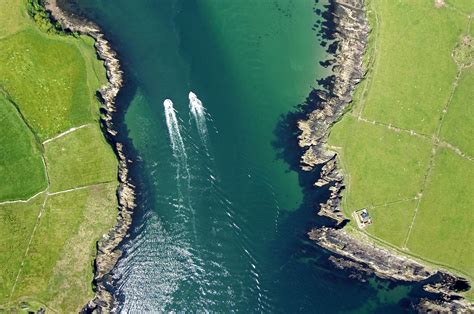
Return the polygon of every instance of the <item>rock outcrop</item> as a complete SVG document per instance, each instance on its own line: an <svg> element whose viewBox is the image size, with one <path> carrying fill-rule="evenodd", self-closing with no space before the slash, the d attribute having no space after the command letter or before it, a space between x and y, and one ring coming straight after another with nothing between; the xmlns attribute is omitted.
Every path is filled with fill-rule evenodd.
<svg viewBox="0 0 474 314"><path fill-rule="evenodd" d="M333 218L339 223L345 220L340 208L341 194L344 188L343 176L336 163L336 153L327 148L327 139L331 126L340 119L346 110L352 99L352 94L356 86L363 78L365 74L363 64L363 58L368 39L369 28L365 14L364 0L337 0L335 4L333 18L335 27L334 34L337 45L333 68L334 78L328 91L317 91L320 101L319 108L310 113L306 120L299 121L298 126L302 133L298 136L300 146L306 150L301 159L302 170L310 171L317 165L324 165L321 172L321 178L314 184L320 187L327 184L331 184L331 196L325 204L321 204L319 214Z"/></svg>
<svg viewBox="0 0 474 314"><path fill-rule="evenodd" d="M123 76L117 56L97 25L89 21L76 17L60 8L55 0L47 0L44 4L52 19L59 23L65 31L84 34L88 35L95 39L95 47L97 55L104 62L108 83L97 92L102 104L103 114L101 119L107 138L112 144L117 156L119 164L118 171L118 178L119 184L117 189L118 207L118 214L115 226L97 242L97 253L94 264L95 272L94 277L95 297L83 308L83 312L110 312L114 306L114 299L112 295L107 289L105 284L108 280L111 271L116 264L122 253L118 247L128 232L132 219L132 213L135 206L135 196L134 187L130 181L127 164L129 162L125 155L123 145L114 139L119 131L114 127L113 118L116 111L115 102L116 97L123 83Z"/></svg>
<svg viewBox="0 0 474 314"><path fill-rule="evenodd" d="M424 297L417 306L418 313L466 313L466 314L470 313L474 313L474 305L468 302L464 299L454 299L450 298L446 299L442 298L439 300L431 300Z"/></svg>
<svg viewBox="0 0 474 314"><path fill-rule="evenodd" d="M432 276L435 272L416 262L404 256L394 254L388 250L371 243L370 241L359 240L355 240L353 236L349 234L343 229L339 229L324 227L323 228L315 229L309 232L309 237L323 247L331 251L361 264L367 265L378 276L382 278L406 281L419 281L424 280Z"/></svg>

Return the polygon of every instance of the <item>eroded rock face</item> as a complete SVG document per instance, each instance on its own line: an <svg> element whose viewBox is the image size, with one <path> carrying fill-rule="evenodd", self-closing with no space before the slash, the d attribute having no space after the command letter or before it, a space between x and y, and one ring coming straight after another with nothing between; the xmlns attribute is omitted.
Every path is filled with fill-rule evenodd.
<svg viewBox="0 0 474 314"><path fill-rule="evenodd" d="M357 239L342 229L338 229L323 227L324 228L314 229L309 232L309 237L323 247L329 250L354 261L366 265L378 276L382 278L406 281L419 281L424 280L432 276L435 272L408 258L400 255L394 254L387 249L377 246L369 241L365 241Z"/></svg>
<svg viewBox="0 0 474 314"><path fill-rule="evenodd" d="M335 267L339 269L345 269L350 271L349 278L357 279L362 282L366 282L368 276L373 275L373 271L371 269L360 263L358 263L350 259L343 258L339 257L331 256L327 259L332 262Z"/></svg>
<svg viewBox="0 0 474 314"><path fill-rule="evenodd" d="M118 159L118 178L119 184L117 189L118 209L117 221L113 228L97 242L97 254L94 265L95 269L94 277L95 291L95 297L83 308L83 312L111 312L115 304L114 298L104 285L109 279L109 274L123 253L117 247L125 237L132 221L132 213L135 206L135 197L134 186L130 181L127 160L122 143L117 142L114 138L118 133L113 124L113 115L116 111L115 99L123 83L123 74L116 54L100 30L98 26L91 22L74 16L74 15L64 11L59 7L56 0L47 0L44 5L52 18L60 23L64 30L89 35L95 39L95 47L98 57L104 61L108 83L98 91L102 105L104 114L101 118L108 139L112 143Z"/></svg>
<svg viewBox="0 0 474 314"><path fill-rule="evenodd" d="M444 299L438 300L431 300L424 297L418 305L417 309L419 313L474 313L474 305L468 302L464 299L460 299L458 300L454 299L442 300Z"/></svg>
<svg viewBox="0 0 474 314"><path fill-rule="evenodd" d="M316 91L320 100L319 108L310 113L306 120L298 121L298 126L302 133L298 137L300 147L307 148L301 159L302 170L310 171L317 165L324 164L321 173L321 178L314 185L321 186L332 183L330 199L324 204L320 204L319 214L333 218L339 223L346 220L340 209L341 193L344 189L343 176L342 172L337 169L336 154L327 147L327 140L330 128L344 113L352 99L352 94L356 86L364 76L363 57L368 39L369 28L365 14L363 0L340 0L336 2L333 17L336 27L334 36L337 43L333 68L334 78L330 87L330 91Z"/></svg>

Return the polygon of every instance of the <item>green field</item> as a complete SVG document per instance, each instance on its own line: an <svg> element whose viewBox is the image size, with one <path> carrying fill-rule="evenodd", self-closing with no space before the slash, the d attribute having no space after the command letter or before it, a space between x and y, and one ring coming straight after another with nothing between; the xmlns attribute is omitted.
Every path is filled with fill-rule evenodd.
<svg viewBox="0 0 474 314"><path fill-rule="evenodd" d="M78 306L83 305L92 297L91 283L92 279L92 258L95 254L95 242L90 240L98 237L98 230L107 230L114 221L116 213L115 200L115 184L104 184L66 193L49 195L43 215L38 225L15 290L13 299L35 303L45 304L50 308L59 312L77 312Z"/></svg>
<svg viewBox="0 0 474 314"><path fill-rule="evenodd" d="M97 102L88 85L86 63L79 46L85 43L68 38L48 36L40 33L35 29L26 29L21 32L4 39L0 48L0 57L3 62L0 63L0 83L7 91L20 108L27 121L35 130L40 139L44 140L74 126L86 123L91 120L98 118L97 103L94 107L90 104Z"/></svg>
<svg viewBox="0 0 474 314"><path fill-rule="evenodd" d="M464 272L472 276L474 272L474 245L472 241L474 235L473 218L474 199L473 195L474 167L473 162L459 156L447 149L441 148L435 158L432 172L420 203L415 223L407 244L408 249L432 260Z"/></svg>
<svg viewBox="0 0 474 314"><path fill-rule="evenodd" d="M0 124L2 128L0 135L0 177L4 183L0 185L0 201L11 200L22 198L27 198L40 191L45 189L47 185L47 180L45 170L42 159L41 147L32 132L24 122L16 107L0 93Z"/></svg>
<svg viewBox="0 0 474 314"><path fill-rule="evenodd" d="M443 140L450 143L463 151L470 156L474 156L474 147L472 138L474 134L474 108L472 100L474 99L474 67L469 68L464 70L458 87L449 107L449 114L447 114L441 130L441 136ZM463 123L459 123L459 121L463 121Z"/></svg>
<svg viewBox="0 0 474 314"><path fill-rule="evenodd" d="M38 25L27 13L27 0L4 0L0 4L0 120L3 129L0 138L0 175L3 179L0 185L0 303L0 310L15 311L20 307L35 310L42 308L57 312L77 312L92 296L92 261L96 253L95 242L112 227L116 218L117 160L110 145L106 142L99 125L99 103L95 96L96 91L106 82L104 65L97 59L93 47L94 39L83 36L73 37L53 31L44 31L52 28L40 19Z"/></svg>
<svg viewBox="0 0 474 314"><path fill-rule="evenodd" d="M8 299L18 273L19 267L24 258L26 250L44 200L46 195L42 194L27 203L22 203L6 204L0 205L0 262L2 266L0 273L0 299L3 305Z"/></svg>
<svg viewBox="0 0 474 314"><path fill-rule="evenodd" d="M460 39L461 34L467 31L468 19L463 15L451 10L443 9L436 9L431 1L373 1L379 20L379 35L377 39L376 65L373 69L370 90L363 105L363 114L367 119L379 121L387 124L391 123L401 128L410 130L429 135L435 132L440 114L451 93L451 86L457 71L456 65L451 58L451 52ZM391 103L390 107L382 106L386 103ZM392 109L396 106L397 110Z"/></svg>
<svg viewBox="0 0 474 314"><path fill-rule="evenodd" d="M433 1L419 0L370 0L367 4L371 32L367 57L368 73L357 89L352 108L331 130L329 145L338 152L339 164L344 169L346 187L343 200L343 210L349 218L356 209L367 207L374 223L363 230L379 243L384 243L403 253L462 275L472 281L474 277L474 217L473 213L474 203L474 41L470 20L474 15L474 2L470 0L458 0L446 1L446 7L436 8ZM358 230L353 222L349 227L353 231ZM467 297L472 298L472 288Z"/></svg>
<svg viewBox="0 0 474 314"><path fill-rule="evenodd" d="M350 192L345 198L345 204L351 208L360 208L369 204L376 206L399 200L412 199L416 196L423 181L423 175L426 170L426 166L429 161L431 144L430 140L416 137L406 133L392 131L381 125L375 125L357 120L350 114L332 129L331 139L343 148L342 154L345 167L350 178ZM350 130L352 136L346 136L346 132ZM404 158L400 158L401 151Z"/></svg>
<svg viewBox="0 0 474 314"><path fill-rule="evenodd" d="M101 131L96 125L89 125L45 144L45 154L49 170L50 186L50 191L55 192L94 184L114 181L117 176L117 171L116 158L113 152L107 144Z"/></svg>

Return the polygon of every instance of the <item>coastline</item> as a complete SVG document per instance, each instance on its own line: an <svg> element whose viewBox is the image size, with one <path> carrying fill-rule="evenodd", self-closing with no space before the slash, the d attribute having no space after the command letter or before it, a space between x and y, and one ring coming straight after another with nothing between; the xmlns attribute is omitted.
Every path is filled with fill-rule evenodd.
<svg viewBox="0 0 474 314"><path fill-rule="evenodd" d="M332 67L334 75L326 80L330 82L326 90L317 90L317 108L308 114L305 120L300 120L297 125L301 132L298 138L300 147L305 151L300 161L301 169L308 172L320 166L320 178L314 185L318 187L329 186L330 195L326 203L319 204L318 215L328 217L334 220L336 225L332 227L313 228L307 235L320 246L342 257L330 259L338 269L351 268L386 279L424 283L423 289L439 296L439 300L421 299L417 306L419 311L473 311L474 306L457 293L459 286L470 287L465 279L444 271L438 271L392 250L375 244L366 237L356 237L343 229L349 219L341 212L342 194L345 187L344 174L338 166L337 153L329 149L327 141L331 128L350 108L354 91L358 83L362 81L367 71L364 67L364 58L370 33L364 0L335 0L330 23L335 26L332 36L337 45L334 54L334 60L328 61Z"/></svg>
<svg viewBox="0 0 474 314"><path fill-rule="evenodd" d="M87 35L95 40L95 48L98 58L104 62L108 83L96 92L102 105L101 112L101 119L104 136L112 146L118 160L118 179L119 183L117 189L118 211L115 226L97 242L97 254L94 261L94 277L93 281L95 297L84 306L81 312L88 313L94 311L100 311L110 312L116 303L112 295L105 286L109 274L122 254L118 247L127 234L132 221L132 213L135 206L135 188L130 179L128 167L129 162L124 151L124 145L116 140L118 132L114 125L114 114L117 110L115 106L115 99L123 84L123 75L117 55L110 45L97 25L91 22L76 18L62 9L56 0L46 0L44 4L46 10L54 21L59 23L64 30Z"/></svg>

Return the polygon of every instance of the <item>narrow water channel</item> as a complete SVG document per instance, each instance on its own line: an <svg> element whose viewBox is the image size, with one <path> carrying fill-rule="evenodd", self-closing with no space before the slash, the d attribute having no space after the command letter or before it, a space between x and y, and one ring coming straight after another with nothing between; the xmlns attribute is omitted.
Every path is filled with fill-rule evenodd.
<svg viewBox="0 0 474 314"><path fill-rule="evenodd" d="M322 17L315 11L325 11L326 1L303 0L81 0L78 5L82 12L99 24L119 54L125 72L126 84L118 99L118 106L126 109L124 124L137 155L132 170L139 194L139 202L131 234L123 244L124 255L114 273L113 290L123 312L189 311L296 312L369 312L398 313L405 310L411 287L372 279L366 282L348 278L348 274L338 270L327 261L328 254L307 240L306 232L320 221L314 207L328 195L311 187L314 175L299 175L292 164L298 153L288 157L295 145L294 128L285 116L302 103L327 71L318 64L328 58L317 35Z"/></svg>

